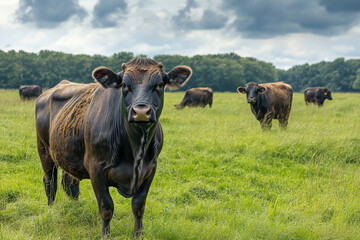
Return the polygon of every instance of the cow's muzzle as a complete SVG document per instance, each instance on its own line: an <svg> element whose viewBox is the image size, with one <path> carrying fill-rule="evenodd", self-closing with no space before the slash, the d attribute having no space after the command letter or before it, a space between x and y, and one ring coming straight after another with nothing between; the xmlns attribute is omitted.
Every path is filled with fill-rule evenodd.
<svg viewBox="0 0 360 240"><path fill-rule="evenodd" d="M256 103L256 99L254 98L248 98L248 103Z"/></svg>
<svg viewBox="0 0 360 240"><path fill-rule="evenodd" d="M152 110L150 106L144 105L135 105L137 106L133 106L130 111L130 122L153 122L154 120L152 117Z"/></svg>

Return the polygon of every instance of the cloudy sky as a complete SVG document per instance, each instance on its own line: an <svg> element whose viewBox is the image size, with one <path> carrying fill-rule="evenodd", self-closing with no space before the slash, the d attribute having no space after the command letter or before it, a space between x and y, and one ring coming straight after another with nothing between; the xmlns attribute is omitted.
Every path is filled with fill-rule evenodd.
<svg viewBox="0 0 360 240"><path fill-rule="evenodd" d="M151 56L162 54L175 54L191 56L198 54L210 54L234 52L245 57L252 57L272 63L278 68L286 69L295 65L324 61L331 61L338 57L351 58L360 58L360 0L130 0L7 0L0 2L0 33L0 49L6 51L13 49L37 52L43 49L53 50L76 54L99 54L109 56L117 52L124 51Z"/></svg>

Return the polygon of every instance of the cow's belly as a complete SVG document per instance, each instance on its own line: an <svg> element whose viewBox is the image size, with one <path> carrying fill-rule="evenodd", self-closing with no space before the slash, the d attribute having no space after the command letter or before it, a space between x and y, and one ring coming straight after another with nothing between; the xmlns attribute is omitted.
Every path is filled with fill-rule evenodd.
<svg viewBox="0 0 360 240"><path fill-rule="evenodd" d="M317 99L314 97L313 97L308 100L308 101L312 103L316 103Z"/></svg>
<svg viewBox="0 0 360 240"><path fill-rule="evenodd" d="M77 136L65 137L58 134L60 133L53 131L50 138L50 153L53 160L59 167L71 175L79 180L89 178L89 175L87 171L84 166L84 146L83 137Z"/></svg>

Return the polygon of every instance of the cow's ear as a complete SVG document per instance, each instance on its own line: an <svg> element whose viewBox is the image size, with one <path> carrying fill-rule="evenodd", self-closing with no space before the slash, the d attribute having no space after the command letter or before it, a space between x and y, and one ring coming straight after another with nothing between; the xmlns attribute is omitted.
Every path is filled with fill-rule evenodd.
<svg viewBox="0 0 360 240"><path fill-rule="evenodd" d="M259 91L257 91L261 94L266 92L267 88L263 86L259 86Z"/></svg>
<svg viewBox="0 0 360 240"><path fill-rule="evenodd" d="M164 81L167 87L168 87L171 89L177 89L177 88L185 85L190 78L192 74L192 70L190 67L186 66L178 66L174 68L164 76Z"/></svg>
<svg viewBox="0 0 360 240"><path fill-rule="evenodd" d="M92 73L92 76L96 82L100 83L104 88L112 87L116 87L116 88L120 87L122 80L120 74L118 74L109 69L109 68L101 66L94 69Z"/></svg>
<svg viewBox="0 0 360 240"><path fill-rule="evenodd" d="M246 93L246 89L245 88L240 86L240 87L237 88L237 91L242 94L245 94Z"/></svg>

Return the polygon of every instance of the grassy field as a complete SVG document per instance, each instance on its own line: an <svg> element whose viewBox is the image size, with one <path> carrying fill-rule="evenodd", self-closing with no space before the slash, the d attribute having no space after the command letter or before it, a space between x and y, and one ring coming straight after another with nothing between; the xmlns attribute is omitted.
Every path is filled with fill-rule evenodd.
<svg viewBox="0 0 360 240"><path fill-rule="evenodd" d="M275 119L271 132L262 132L259 124L251 113L244 96L236 93L215 93L213 108L187 108L175 111L173 104L181 102L183 92L166 93L164 110L161 119L165 136L165 144L159 159L157 172L148 196L144 218L144 239L151 239L360 239L360 94L333 93L334 101L326 101L323 108L305 105L302 94L295 94L287 132L281 131ZM79 201L70 200L59 187L54 206L48 207L42 180L43 173L37 153L34 114L34 102L21 102L16 91L0 91L0 239L100 239L101 222L94 193L89 180L82 180ZM130 200L122 197L112 187L111 192L115 205L115 211L111 226L113 239L132 239L133 221Z"/></svg>

